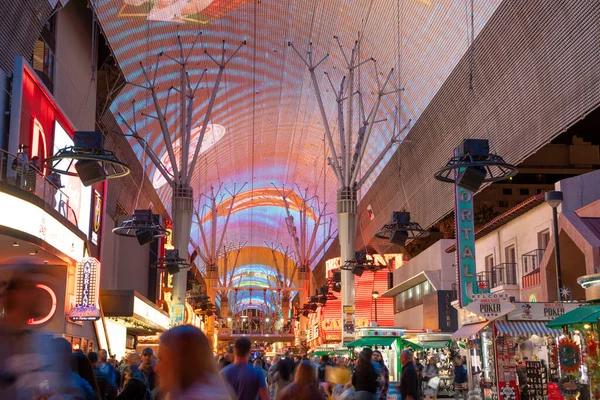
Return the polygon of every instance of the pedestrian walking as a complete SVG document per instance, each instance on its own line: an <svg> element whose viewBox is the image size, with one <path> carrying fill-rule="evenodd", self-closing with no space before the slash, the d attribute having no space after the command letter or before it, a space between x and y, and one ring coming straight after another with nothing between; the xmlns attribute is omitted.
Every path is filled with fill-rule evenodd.
<svg viewBox="0 0 600 400"><path fill-rule="evenodd" d="M396 389L400 392L402 400L418 400L420 397L419 382L416 368L414 364L412 351L408 350L403 350L400 355L400 361L402 366L402 370L400 384Z"/></svg>
<svg viewBox="0 0 600 400"><path fill-rule="evenodd" d="M352 378L352 385L354 386L355 394L355 400L376 400L377 385L378 375L372 363L372 350L368 348L364 348L358 355L358 359Z"/></svg>
<svg viewBox="0 0 600 400"><path fill-rule="evenodd" d="M454 359L455 364L454 373L454 382L455 400L459 400L459 397L466 400L467 398L467 388L468 376L467 369L463 362L463 358L459 355L456 355Z"/></svg>
<svg viewBox="0 0 600 400"><path fill-rule="evenodd" d="M387 367L384 362L383 357L380 351L376 350L373 353L373 361L379 365L381 370L380 376L381 384L378 389L377 394L377 398L380 400L386 400L389 390L389 371Z"/></svg>
<svg viewBox="0 0 600 400"><path fill-rule="evenodd" d="M423 392L426 400L436 400L439 384L439 370L437 366L436 359L433 357L431 357L428 363L425 367L423 373L423 380L425 383L425 387Z"/></svg>
<svg viewBox="0 0 600 400"><path fill-rule="evenodd" d="M315 368L310 361L305 360L300 362L296 369L294 382L287 386L280 394L277 400L325 400L326 398L324 393L320 388L316 373Z"/></svg>
<svg viewBox="0 0 600 400"><path fill-rule="evenodd" d="M158 361L155 367L162 398L169 400L235 400L236 398L233 393L226 385L219 374L217 364L212 356L212 350L209 340L201 330L191 325L181 325L173 328L162 334L160 338L158 353Z"/></svg>
<svg viewBox="0 0 600 400"><path fill-rule="evenodd" d="M255 400L257 397L261 400L268 400L268 394L264 377L261 371L249 364L249 360L251 345L251 341L243 336L235 341L234 348L234 363L222 369L221 374L226 382L233 388L237 396L238 400Z"/></svg>

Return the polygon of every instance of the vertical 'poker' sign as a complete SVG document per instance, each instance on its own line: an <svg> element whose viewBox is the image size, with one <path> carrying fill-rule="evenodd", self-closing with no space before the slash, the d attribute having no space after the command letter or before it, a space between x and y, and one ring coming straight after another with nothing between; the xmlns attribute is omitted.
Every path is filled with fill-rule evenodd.
<svg viewBox="0 0 600 400"><path fill-rule="evenodd" d="M473 201L473 192L455 184L455 209L456 239L457 243L456 248L459 285L459 303L461 307L465 307L472 302L472 295L476 289L475 239L474 234ZM458 148L454 151L458 154ZM457 169L456 173L461 173Z"/></svg>

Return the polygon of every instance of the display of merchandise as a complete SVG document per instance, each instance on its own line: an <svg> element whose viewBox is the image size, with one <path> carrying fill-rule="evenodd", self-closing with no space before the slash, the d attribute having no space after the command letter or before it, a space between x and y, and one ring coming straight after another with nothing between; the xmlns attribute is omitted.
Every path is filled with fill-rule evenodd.
<svg viewBox="0 0 600 400"><path fill-rule="evenodd" d="M558 351L558 347L555 340L549 340L547 344L548 358L549 362L548 363L548 369L549 373L548 380L550 382L559 382L559 374Z"/></svg>
<svg viewBox="0 0 600 400"><path fill-rule="evenodd" d="M539 361L526 361L526 369L528 386L529 398L531 400L544 400L548 398L548 385L547 370L544 360Z"/></svg>
<svg viewBox="0 0 600 400"><path fill-rule="evenodd" d="M437 396L438 398L445 397L454 397L454 364L452 358L452 350L449 348L442 349L431 349L418 355L425 361L432 357L434 357L437 361L437 365L439 372L440 383L439 383Z"/></svg>

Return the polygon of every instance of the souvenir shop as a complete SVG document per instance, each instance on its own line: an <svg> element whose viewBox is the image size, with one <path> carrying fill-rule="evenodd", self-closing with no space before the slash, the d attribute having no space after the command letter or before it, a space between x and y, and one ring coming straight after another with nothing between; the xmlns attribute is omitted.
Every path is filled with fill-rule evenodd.
<svg viewBox="0 0 600 400"><path fill-rule="evenodd" d="M561 329L564 334L558 341L556 355L558 366L558 391L565 398L582 399L600 399L600 377L599 330L598 321L600 317L600 304L580 306L546 324L548 328Z"/></svg>
<svg viewBox="0 0 600 400"><path fill-rule="evenodd" d="M459 349L453 340L451 334L435 333L417 334L415 341L421 348L415 352L415 356L424 367L431 358L435 359L439 372L439 383L437 397L454 397L453 371L454 372L453 356L459 353Z"/></svg>
<svg viewBox="0 0 600 400"><path fill-rule="evenodd" d="M465 356L469 373L469 389L486 400L517 400L523 398L531 400L561 399L560 381L561 377L560 347L564 338L561 330L546 324L555 318L579 307L578 303L513 303L514 310L493 321L487 320L464 326L453 335L460 348L461 355ZM517 375L517 367L524 368L527 378L527 387L519 386Z"/></svg>

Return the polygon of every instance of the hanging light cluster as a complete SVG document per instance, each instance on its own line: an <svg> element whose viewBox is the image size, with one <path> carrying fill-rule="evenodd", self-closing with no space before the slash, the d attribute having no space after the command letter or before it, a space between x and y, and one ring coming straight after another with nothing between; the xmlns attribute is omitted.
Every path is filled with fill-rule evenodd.
<svg viewBox="0 0 600 400"><path fill-rule="evenodd" d="M373 235L377 238L386 240L393 244L404 246L407 240L412 239L420 239L429 236L429 231L421 227L419 223L410 221L410 212L402 212L394 211L392 215L390 223L386 224Z"/></svg>
<svg viewBox="0 0 600 400"><path fill-rule="evenodd" d="M353 260L347 260L344 265L339 268L342 270L350 270L355 275L359 277L366 271L372 272L376 272L384 268L387 268L387 265L375 263L373 257L368 257L367 251L356 251L355 255Z"/></svg>

